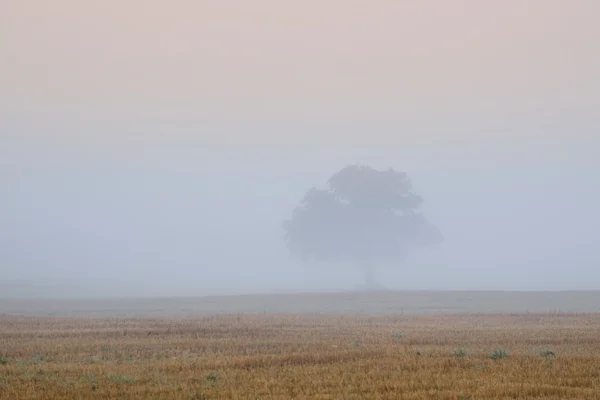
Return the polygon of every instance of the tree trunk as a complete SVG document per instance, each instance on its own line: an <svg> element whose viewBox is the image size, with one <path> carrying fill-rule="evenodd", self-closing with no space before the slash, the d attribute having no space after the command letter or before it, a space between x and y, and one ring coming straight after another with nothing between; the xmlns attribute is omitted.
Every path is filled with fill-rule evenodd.
<svg viewBox="0 0 600 400"><path fill-rule="evenodd" d="M363 269L365 269L365 288L371 288L375 285L374 278L374 270L372 266L367 266Z"/></svg>

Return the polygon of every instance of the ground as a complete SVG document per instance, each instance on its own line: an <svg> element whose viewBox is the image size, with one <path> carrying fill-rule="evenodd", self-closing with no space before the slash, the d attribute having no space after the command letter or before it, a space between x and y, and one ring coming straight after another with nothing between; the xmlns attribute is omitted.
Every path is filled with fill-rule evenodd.
<svg viewBox="0 0 600 400"><path fill-rule="evenodd" d="M263 296L199 299L143 300L106 300L91 302L0 302L0 399L103 399L107 398L146 399L510 399L518 398L559 399L600 399L600 314L590 308L600 306L597 293L556 293L520 294L519 300L501 293L472 293L405 293ZM269 303L272 311L260 309ZM324 312L315 312L326 304Z"/></svg>
<svg viewBox="0 0 600 400"><path fill-rule="evenodd" d="M263 295L166 298L70 300L60 300L40 299L36 300L2 299L0 293L0 314L40 316L98 317L173 317L220 314L225 313L302 313L359 314L450 314L480 313L573 312L600 312L600 291L527 292L453 291L419 291L411 292L383 291L377 292L322 293Z"/></svg>

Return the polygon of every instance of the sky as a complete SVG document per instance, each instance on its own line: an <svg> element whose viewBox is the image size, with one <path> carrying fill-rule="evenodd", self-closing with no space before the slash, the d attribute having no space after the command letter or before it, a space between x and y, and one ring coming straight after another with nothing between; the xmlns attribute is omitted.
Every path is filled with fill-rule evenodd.
<svg viewBox="0 0 600 400"><path fill-rule="evenodd" d="M425 200L424 211L447 238L438 248L412 253L398 268L378 271L381 281L397 289L600 289L600 257L595 249L600 223L600 162L596 156L600 140L600 26L600 3L594 0L468 1L354 1L326 0L291 3L272 0L242 1L151 1L131 0L88 2L78 0L34 1L2 0L0 10L0 282L43 285L50 294L181 295L275 291L345 290L361 282L361 273L348 266L300 265L289 258L282 240L281 225L309 187L325 184L329 176L348 164L360 163L406 171Z"/></svg>

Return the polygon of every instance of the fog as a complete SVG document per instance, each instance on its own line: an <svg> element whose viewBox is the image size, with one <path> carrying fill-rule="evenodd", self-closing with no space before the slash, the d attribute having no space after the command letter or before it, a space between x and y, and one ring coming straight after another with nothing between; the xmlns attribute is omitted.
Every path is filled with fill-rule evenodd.
<svg viewBox="0 0 600 400"><path fill-rule="evenodd" d="M147 13L136 14L136 2L110 3L97 9L62 0L51 9L27 10L16 0L3 1L0 24L0 296L192 296L222 294L352 290L363 281L362 272L350 265L303 264L289 258L281 225L311 186L324 186L331 175L347 165L358 163L406 172L425 201L423 211L446 237L442 245L414 251L394 268L377 269L376 279L392 290L600 290L600 255L596 249L600 224L600 113L600 30L596 25L600 6L594 1L558 2L503 2L491 11L468 1L454 2L455 8L425 1L409 9L394 8L393 2L374 1L364 10L352 2L307 3L304 9L261 0L247 16L240 1L223 6L178 2L174 6L149 2ZM413 25L398 29L393 17ZM162 12L167 15L160 25L152 25Z"/></svg>

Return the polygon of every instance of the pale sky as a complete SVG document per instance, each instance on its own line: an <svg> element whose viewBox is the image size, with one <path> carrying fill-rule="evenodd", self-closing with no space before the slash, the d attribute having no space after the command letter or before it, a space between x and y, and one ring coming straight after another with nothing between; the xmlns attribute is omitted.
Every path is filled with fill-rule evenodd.
<svg viewBox="0 0 600 400"><path fill-rule="evenodd" d="M278 225L309 187L323 183L345 164L359 162L407 171L426 200L426 211L448 237L444 246L416 263L418 268L401 267L393 275L398 287L592 287L600 289L596 246L600 173L600 76L600 2L595 0L465 1L239 1L57 0L53 1L3 0L0 4L0 178L4 182L0 213L8 223L0 227L0 275L9 279L84 278L92 276L110 280L117 271L128 282L147 269L151 287L171 293L188 282L187 276L210 277L208 287L281 288L334 287L341 271L315 278L287 259L279 241ZM236 259L228 248L247 249ZM270 276L267 285L255 276ZM512 272L531 278L512 279Z"/></svg>

